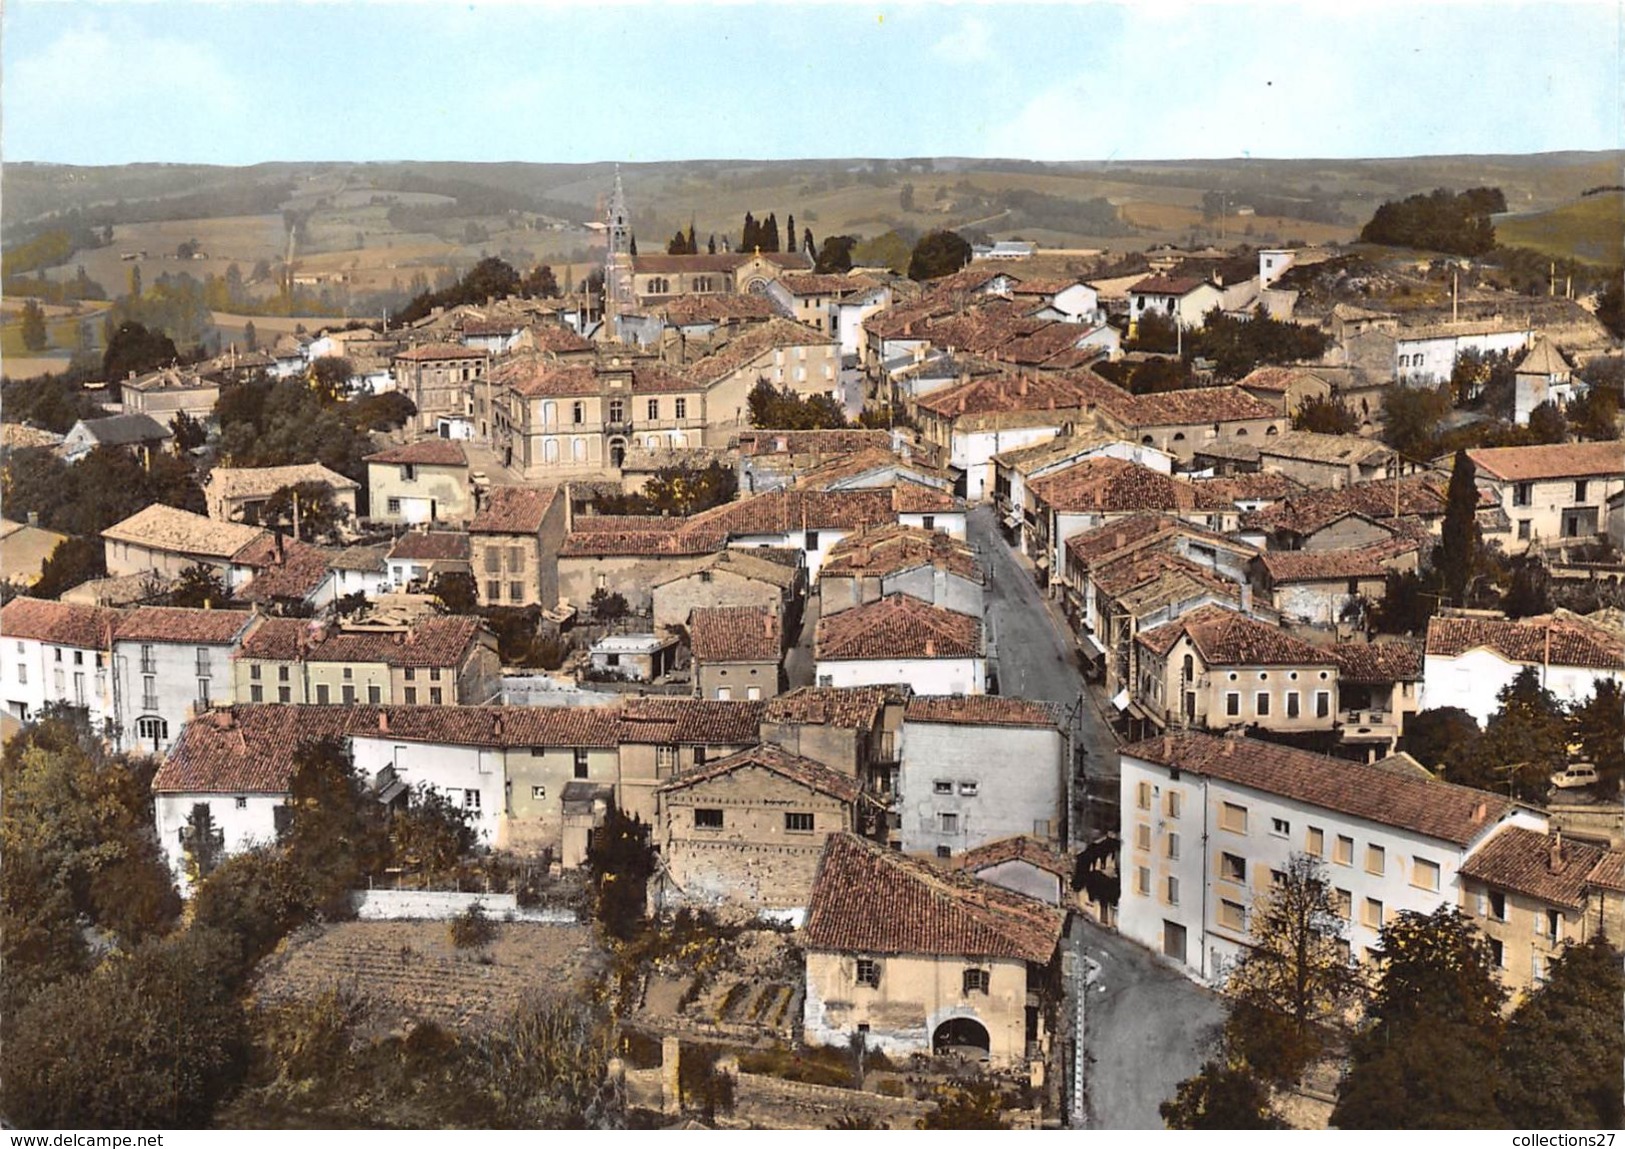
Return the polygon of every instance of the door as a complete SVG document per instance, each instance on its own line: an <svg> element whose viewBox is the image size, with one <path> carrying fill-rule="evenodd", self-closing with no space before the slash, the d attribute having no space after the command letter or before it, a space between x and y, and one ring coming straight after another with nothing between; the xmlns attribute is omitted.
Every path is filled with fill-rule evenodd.
<svg viewBox="0 0 1625 1149"><path fill-rule="evenodd" d="M1165 920L1163 950L1165 956L1176 959L1184 964L1187 960L1187 937L1186 928L1180 924Z"/></svg>

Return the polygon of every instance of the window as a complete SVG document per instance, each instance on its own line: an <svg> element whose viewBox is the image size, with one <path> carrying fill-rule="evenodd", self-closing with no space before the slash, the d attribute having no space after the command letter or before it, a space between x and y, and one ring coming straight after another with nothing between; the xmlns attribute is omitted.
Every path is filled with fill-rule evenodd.
<svg viewBox="0 0 1625 1149"><path fill-rule="evenodd" d="M156 674L156 669L154 651L154 646L145 644L141 646L140 661L140 668L142 674ZM55 661L62 662L62 651L58 648L55 652Z"/></svg>
<svg viewBox="0 0 1625 1149"><path fill-rule="evenodd" d="M962 986L964 994L978 993L987 994L990 988L990 971L984 969L972 968L963 971Z"/></svg>
<svg viewBox="0 0 1625 1149"><path fill-rule="evenodd" d="M971 782L961 782L959 785L959 794L962 796L977 796L979 783L973 781Z"/></svg>
<svg viewBox="0 0 1625 1149"><path fill-rule="evenodd" d="M1299 717L1301 712L1300 695L1299 691L1289 691L1286 695L1286 716L1290 719L1295 719Z"/></svg>
<svg viewBox="0 0 1625 1149"><path fill-rule="evenodd" d="M945 812L938 815L939 832L946 834L957 834L959 830L959 814L950 812Z"/></svg>
<svg viewBox="0 0 1625 1149"><path fill-rule="evenodd" d="M1588 480L1581 479L1575 481L1574 501L1578 502L1582 502L1586 500L1588 492Z"/></svg>
<svg viewBox="0 0 1625 1149"><path fill-rule="evenodd" d="M545 800L546 796L546 787L541 785L533 785L531 788L531 796L532 800Z"/></svg>
<svg viewBox="0 0 1625 1149"><path fill-rule="evenodd" d="M1488 895L1487 903L1488 915L1492 920L1503 922L1507 921L1505 893L1492 891Z"/></svg>
<svg viewBox="0 0 1625 1149"><path fill-rule="evenodd" d="M1135 885L1136 893L1142 896L1150 896L1150 872L1147 867L1136 867L1136 874Z"/></svg>
<svg viewBox="0 0 1625 1149"><path fill-rule="evenodd" d="M372 684L367 687L368 703L375 706L381 704L381 687L376 684Z"/></svg>
<svg viewBox="0 0 1625 1149"><path fill-rule="evenodd" d="M650 398L647 402L647 418L652 421L659 420L659 402L657 398Z"/></svg>
<svg viewBox="0 0 1625 1149"><path fill-rule="evenodd" d="M674 400L675 410L675 418L681 420L687 418L687 400L683 397L679 397Z"/></svg>
<svg viewBox="0 0 1625 1149"><path fill-rule="evenodd" d="M430 668L429 675L431 681L439 681L441 678L441 668L438 667Z"/></svg>
<svg viewBox="0 0 1625 1149"><path fill-rule="evenodd" d="M574 778L579 780L589 778L589 751L585 748L574 748Z"/></svg>
<svg viewBox="0 0 1625 1149"><path fill-rule="evenodd" d="M1330 712L1330 693L1326 691L1317 691L1315 696L1316 700L1316 718L1325 718L1329 716Z"/></svg>
<svg viewBox="0 0 1625 1149"><path fill-rule="evenodd" d="M1221 900L1218 907L1217 919L1220 926L1237 931L1246 930L1246 913L1245 908L1242 904L1228 900Z"/></svg>
<svg viewBox="0 0 1625 1149"><path fill-rule="evenodd" d="M1320 828L1311 826L1306 829L1305 852L1313 858L1324 858L1324 831Z"/></svg>
<svg viewBox="0 0 1625 1149"><path fill-rule="evenodd" d="M880 978L880 964L878 960L870 958L858 958L856 962L855 981L857 985L874 988L878 986Z"/></svg>
<svg viewBox="0 0 1625 1149"><path fill-rule="evenodd" d="M321 705L326 705L330 703L330 689L328 684L323 683L316 686L316 702Z"/></svg>
<svg viewBox="0 0 1625 1149"><path fill-rule="evenodd" d="M1182 811L1182 793L1171 790L1166 794L1166 814L1169 819L1180 819Z"/></svg>
<svg viewBox="0 0 1625 1149"><path fill-rule="evenodd" d="M1514 485L1514 506L1527 507L1532 504L1532 482L1519 482Z"/></svg>
<svg viewBox="0 0 1625 1149"><path fill-rule="evenodd" d="M1499 969L1506 969L1504 945L1501 940L1492 938L1489 941L1493 967Z"/></svg>
<svg viewBox="0 0 1625 1149"><path fill-rule="evenodd" d="M158 700L156 686L156 678L152 676L145 676L143 682L142 710L158 710ZM58 686L59 693L62 688L59 681Z"/></svg>
<svg viewBox="0 0 1625 1149"><path fill-rule="evenodd" d="M1290 822L1281 818L1271 817L1271 834L1278 837L1287 837L1290 833Z"/></svg>
<svg viewBox="0 0 1625 1149"><path fill-rule="evenodd" d="M1166 880L1166 900L1168 905L1175 906L1179 905L1179 881L1177 877L1173 876L1169 876Z"/></svg>
<svg viewBox="0 0 1625 1149"><path fill-rule="evenodd" d="M1543 913L1537 913L1533 915L1534 931L1536 935L1555 941L1559 940L1562 928L1563 916L1560 911L1548 909Z"/></svg>
<svg viewBox="0 0 1625 1149"><path fill-rule="evenodd" d="M510 601L517 603L521 601L524 597L524 584L519 581L509 581L509 595Z"/></svg>
<svg viewBox="0 0 1625 1149"><path fill-rule="evenodd" d="M1545 962L1543 956L1539 953L1534 953L1532 957L1532 981L1537 985L1544 984L1547 980Z"/></svg>
<svg viewBox="0 0 1625 1149"><path fill-rule="evenodd" d="M1169 833L1166 839L1166 855L1169 860L1178 860L1180 856L1180 837L1178 833Z"/></svg>
<svg viewBox="0 0 1625 1149"><path fill-rule="evenodd" d="M414 687L405 687L403 692L404 694L404 703L407 705L416 705L418 700L417 697L417 689Z"/></svg>
<svg viewBox="0 0 1625 1149"><path fill-rule="evenodd" d="M1149 851L1151 847L1151 827L1144 823L1140 823L1135 826L1135 848L1144 851Z"/></svg>
<svg viewBox="0 0 1625 1149"><path fill-rule="evenodd" d="M355 687L351 684L346 683L342 686L341 693L342 700L345 705L354 705L356 701L356 694Z"/></svg>
<svg viewBox="0 0 1625 1149"><path fill-rule="evenodd" d="M290 668L286 665L282 665L278 667L278 680L282 682L289 682L290 674Z"/></svg>
<svg viewBox="0 0 1625 1149"><path fill-rule="evenodd" d="M1382 875L1385 871L1385 848L1375 845L1368 845L1367 851L1366 868L1367 872L1374 875Z"/></svg>
<svg viewBox="0 0 1625 1149"><path fill-rule="evenodd" d="M694 825L696 829L723 829L723 811L719 808L694 808Z"/></svg>
<svg viewBox="0 0 1625 1149"><path fill-rule="evenodd" d="M1219 822L1221 828L1234 833L1247 834L1247 811L1245 807L1225 801L1221 806Z"/></svg>
<svg viewBox="0 0 1625 1149"><path fill-rule="evenodd" d="M608 404L608 423L621 423L625 421L625 404L623 399L613 397Z"/></svg>
<svg viewBox="0 0 1625 1149"><path fill-rule="evenodd" d="M493 579L486 580L486 598L492 602L499 602L501 598L501 580Z"/></svg>
<svg viewBox="0 0 1625 1149"><path fill-rule="evenodd" d="M809 812L785 812L785 828L786 832L811 833L814 829L814 814Z"/></svg>
<svg viewBox="0 0 1625 1149"><path fill-rule="evenodd" d="M1236 692L1227 692L1225 696L1225 710L1226 716L1233 717L1239 716L1240 710L1240 695Z"/></svg>
<svg viewBox="0 0 1625 1149"><path fill-rule="evenodd" d="M804 549L808 551L817 551L819 544L819 532L815 530L807 530L804 536Z"/></svg>
<svg viewBox="0 0 1625 1149"><path fill-rule="evenodd" d="M1380 900L1369 898L1364 899L1362 917L1363 924L1374 929L1380 929L1383 924L1383 904Z"/></svg>
<svg viewBox="0 0 1625 1149"><path fill-rule="evenodd" d="M1352 838L1344 836L1339 836L1336 840L1333 859L1336 864L1346 866L1352 866L1353 860L1354 843Z"/></svg>
<svg viewBox="0 0 1625 1149"><path fill-rule="evenodd" d="M1286 880L1286 874L1283 870L1271 868L1270 873L1270 882L1272 887L1280 887Z"/></svg>
<svg viewBox="0 0 1625 1149"><path fill-rule="evenodd" d="M196 674L200 677L210 677L212 674L210 650L205 647L196 648L195 657ZM81 662L81 652L76 652L76 664Z"/></svg>
<svg viewBox="0 0 1625 1149"><path fill-rule="evenodd" d="M945 845L940 845L936 847L936 855L940 860L952 857L952 851L950 847ZM900 850L901 848L901 842L894 843L894 848Z"/></svg>
<svg viewBox="0 0 1625 1149"><path fill-rule="evenodd" d="M400 477L403 482L411 482L415 481L415 464L402 464L400 467Z"/></svg>
<svg viewBox="0 0 1625 1149"><path fill-rule="evenodd" d="M345 681L349 681L353 679L353 668L348 666L343 668L342 673L342 677Z"/></svg>
<svg viewBox="0 0 1625 1149"><path fill-rule="evenodd" d="M278 701L281 703L287 703L291 701L291 688L286 686L278 686Z"/></svg>
<svg viewBox="0 0 1625 1149"><path fill-rule="evenodd" d="M27 676L27 668L25 664L17 664L17 679L19 684L27 685Z"/></svg>
<svg viewBox="0 0 1625 1149"><path fill-rule="evenodd" d="M936 780L933 785L934 794L947 795L953 794L953 781Z"/></svg>
<svg viewBox="0 0 1625 1149"><path fill-rule="evenodd" d="M463 805L465 810L470 811L479 811L481 807L481 801L479 789L464 789L463 794Z"/></svg>
<svg viewBox="0 0 1625 1149"><path fill-rule="evenodd" d="M1526 541L1531 538L1531 520L1519 520L1517 524L1517 539Z"/></svg>
<svg viewBox="0 0 1625 1149"><path fill-rule="evenodd" d="M1246 883L1246 860L1240 856L1229 853L1221 853L1220 877L1224 880L1242 884Z"/></svg>
<svg viewBox="0 0 1625 1149"><path fill-rule="evenodd" d="M148 716L138 719L136 724L137 736L144 742L150 742L154 744L167 738L167 721L160 717Z"/></svg>
<svg viewBox="0 0 1625 1149"><path fill-rule="evenodd" d="M484 569L487 574L498 574L501 570L501 549L492 545L485 549L484 556Z"/></svg>
<svg viewBox="0 0 1625 1149"><path fill-rule="evenodd" d="M1259 691L1255 695L1255 712L1257 716L1262 717L1269 716L1271 696L1268 692Z"/></svg>
<svg viewBox="0 0 1625 1149"><path fill-rule="evenodd" d="M235 797L234 803L236 809L247 809L247 797L240 795Z"/></svg>
<svg viewBox="0 0 1625 1149"><path fill-rule="evenodd" d="M263 703L263 685L255 684L250 686L250 701L254 703Z"/></svg>
<svg viewBox="0 0 1625 1149"><path fill-rule="evenodd" d="M577 425L585 423L585 402L577 400L572 405L572 422Z"/></svg>
<svg viewBox="0 0 1625 1149"><path fill-rule="evenodd" d="M429 690L429 700L431 705L443 705L443 692L441 688L432 686Z"/></svg>

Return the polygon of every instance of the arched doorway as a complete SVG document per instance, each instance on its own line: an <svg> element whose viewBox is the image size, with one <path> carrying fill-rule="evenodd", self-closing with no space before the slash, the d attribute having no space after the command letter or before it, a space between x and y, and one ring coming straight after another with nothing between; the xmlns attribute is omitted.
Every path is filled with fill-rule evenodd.
<svg viewBox="0 0 1625 1149"><path fill-rule="evenodd" d="M938 1026L933 1036L933 1053L938 1056L949 1055L980 1058L988 1056L990 1049L990 1037L985 1027L973 1018L958 1017L949 1019Z"/></svg>
<svg viewBox="0 0 1625 1149"><path fill-rule="evenodd" d="M611 439L609 446L611 466L617 468L622 466L625 458L626 450L626 440L619 438Z"/></svg>

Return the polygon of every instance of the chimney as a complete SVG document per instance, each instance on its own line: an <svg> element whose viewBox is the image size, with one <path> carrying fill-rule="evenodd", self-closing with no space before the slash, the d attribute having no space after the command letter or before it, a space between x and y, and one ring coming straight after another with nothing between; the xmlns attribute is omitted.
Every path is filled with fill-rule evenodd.
<svg viewBox="0 0 1625 1149"><path fill-rule="evenodd" d="M933 639L927 638L924 648L925 657L936 657L936 647Z"/></svg>
<svg viewBox="0 0 1625 1149"><path fill-rule="evenodd" d="M1564 865L1563 848L1561 830L1558 828L1551 843L1549 859L1549 869L1554 874L1561 873Z"/></svg>
<svg viewBox="0 0 1625 1149"><path fill-rule="evenodd" d="M1166 736L1163 738L1162 753L1165 758L1172 756L1172 742L1171 737Z"/></svg>
<svg viewBox="0 0 1625 1149"><path fill-rule="evenodd" d="M390 731L388 715L386 710L380 709L377 716L378 733L387 735Z"/></svg>
<svg viewBox="0 0 1625 1149"><path fill-rule="evenodd" d="M774 616L770 613L763 614L763 627L764 637L771 638L774 632Z"/></svg>
<svg viewBox="0 0 1625 1149"><path fill-rule="evenodd" d="M27 524L29 527L38 528L39 524L39 515L37 511L30 510L27 514Z"/></svg>
<svg viewBox="0 0 1625 1149"><path fill-rule="evenodd" d="M1475 825L1483 821L1487 815L1487 804L1481 800L1473 808L1471 821Z"/></svg>
<svg viewBox="0 0 1625 1149"><path fill-rule="evenodd" d="M1221 752L1222 756L1228 758L1233 756L1235 743L1233 739L1226 738L1223 743L1222 751Z"/></svg>
<svg viewBox="0 0 1625 1149"><path fill-rule="evenodd" d="M1124 532L1120 530L1114 533L1114 549L1121 549L1126 543L1126 536Z"/></svg>

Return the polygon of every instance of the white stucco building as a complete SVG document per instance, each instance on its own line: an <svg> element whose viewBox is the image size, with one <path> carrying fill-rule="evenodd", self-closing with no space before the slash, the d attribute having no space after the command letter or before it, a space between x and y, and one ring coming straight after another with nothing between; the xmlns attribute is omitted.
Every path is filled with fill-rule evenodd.
<svg viewBox="0 0 1625 1149"><path fill-rule="evenodd" d="M1625 685L1625 639L1617 631L1564 611L1555 615L1513 620L1437 616L1429 620L1424 657L1420 709L1456 707L1469 712L1482 726L1498 711L1497 695L1526 669L1534 669L1541 685L1565 704L1590 698L1598 681L1609 679Z"/></svg>
<svg viewBox="0 0 1625 1149"><path fill-rule="evenodd" d="M257 617L248 611L147 607L127 611L112 632L113 742L116 750L163 755L169 750L185 722L215 705L229 703L232 695L230 658Z"/></svg>
<svg viewBox="0 0 1625 1149"><path fill-rule="evenodd" d="M37 718L49 703L85 708L93 729L99 733L113 713L106 665L107 637L121 615L116 610L18 596L0 608L0 696L11 716L25 721Z"/></svg>
<svg viewBox="0 0 1625 1149"><path fill-rule="evenodd" d="M928 604L901 592L818 620L814 648L817 685L837 687L904 684L921 694L984 694L986 689L986 658L982 619Z"/></svg>

